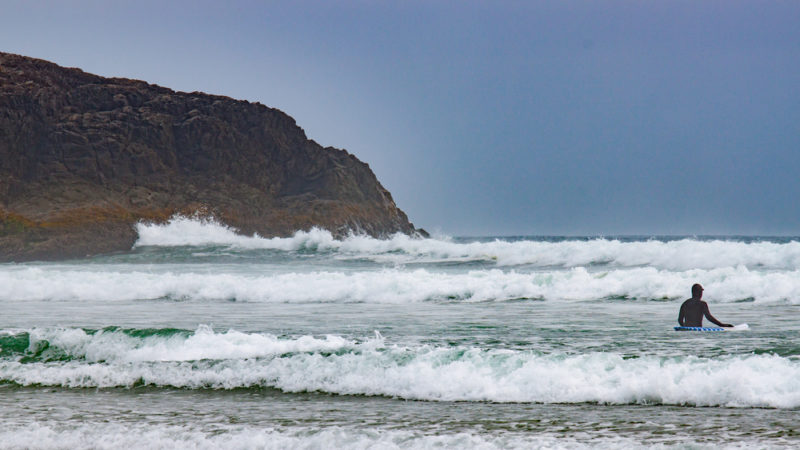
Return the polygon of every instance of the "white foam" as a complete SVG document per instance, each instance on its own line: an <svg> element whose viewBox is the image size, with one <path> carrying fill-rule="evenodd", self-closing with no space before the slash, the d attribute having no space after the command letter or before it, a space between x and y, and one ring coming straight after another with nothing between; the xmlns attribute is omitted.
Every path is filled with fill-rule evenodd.
<svg viewBox="0 0 800 450"><path fill-rule="evenodd" d="M401 304L428 301L500 301L523 298L553 300L591 300L614 297L681 300L688 297L688 287L697 282L704 284L709 302L732 302L751 299L758 303L800 303L800 272L757 271L742 267L677 272L647 268L635 268L593 272L584 268L538 271L530 273L497 269L450 273L421 269L414 270L392 269L356 272L315 272L264 274L256 268L244 273L227 273L185 266L180 273L156 266L146 273L138 266L117 267L85 266L79 269L68 266L40 266L9 265L0 267L0 301L131 301L169 298L190 301L236 300L249 302L332 303L364 302Z"/></svg>
<svg viewBox="0 0 800 450"><path fill-rule="evenodd" d="M680 405L795 408L800 406L800 360L772 355L739 355L713 358L647 356L628 360L616 353L560 354L539 354L527 351L454 347L386 345L380 337L356 342L333 336L320 339L309 337L278 339L273 336L235 332L217 333L202 327L190 336L134 338L117 331L87 335L79 330L31 330L31 347L44 338L73 358L69 361L29 362L6 358L0 361L0 379L18 384L72 387L129 387L141 384L167 387L228 389L247 387L272 387L288 392L317 391L340 394L375 395L430 401L482 401L509 402L643 404L658 403Z"/></svg>
<svg viewBox="0 0 800 450"><path fill-rule="evenodd" d="M290 238L263 238L258 235L248 236L238 234L238 230L224 225L213 219L200 219L181 216L175 216L165 224L139 223L135 226L139 237L133 247L146 246L201 246L216 245L231 246L244 249L272 249L286 251L298 250L302 248L317 249L330 249L338 247L338 241L334 240L330 232L316 228L307 232L300 231Z"/></svg>
<svg viewBox="0 0 800 450"><path fill-rule="evenodd" d="M69 356L83 358L90 362L111 361L120 362L187 361L209 359L221 360L226 359L243 359L273 356L287 353L332 351L355 348L356 343L333 335L328 335L321 339L310 336L304 336L297 339L281 339L269 334L249 334L231 330L224 333L215 333L209 326L201 325L190 335L176 334L166 337L156 335L143 338L135 337L119 331L99 331L91 335L82 329L70 328L44 329L33 329L29 331L30 348L35 350L44 340ZM378 337L370 341L370 346L382 345L382 338Z"/></svg>
<svg viewBox="0 0 800 450"><path fill-rule="evenodd" d="M137 224L139 236L136 246L195 246L218 245L244 249L271 249L283 251L307 250L336 253L340 258L367 258L384 263L396 264L450 261L484 261L503 266L528 265L539 267L573 267L601 264L617 267L650 266L670 270L708 269L742 266L753 268L789 270L800 270L800 242L794 241L783 243L761 242L748 243L722 240L703 241L691 239L664 242L656 240L633 242L624 242L612 239L570 240L559 242L547 242L527 240L513 241L499 239L489 242L455 242L449 239L420 239L398 234L388 239L376 239L358 234L341 240L334 239L329 232L323 230L299 231L293 237L265 239L257 235L250 237L236 234L235 230L213 221L175 217L166 224Z"/></svg>
<svg viewBox="0 0 800 450"><path fill-rule="evenodd" d="M432 434L409 430L329 426L324 428L283 428L219 425L212 430L205 430L190 426L132 423L125 424L97 422L82 424L66 424L36 423L21 425L5 425L0 431L0 449L65 449L82 448L105 449L231 449L326 449L330 448L365 449L437 449L448 448L471 449L579 449L602 448L634 449L643 448L671 448L673 445L653 444L645 446L636 439L627 437L587 437L566 436L552 433L538 433L534 436L525 433L499 432L481 434L464 432L456 433L439 432ZM719 448L719 443L712 445L697 445L687 438L674 446L681 448L691 443L691 448ZM740 442L734 448L762 448L763 444ZM680 437L671 437L672 441L680 441Z"/></svg>

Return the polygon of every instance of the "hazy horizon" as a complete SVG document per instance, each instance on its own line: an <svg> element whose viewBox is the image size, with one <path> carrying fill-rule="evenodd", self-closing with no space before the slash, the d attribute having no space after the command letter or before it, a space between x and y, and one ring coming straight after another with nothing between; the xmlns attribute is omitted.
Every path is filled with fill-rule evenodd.
<svg viewBox="0 0 800 450"><path fill-rule="evenodd" d="M136 78L181 91L201 91L260 103L285 111L320 145L344 148L368 164L414 224L434 233L464 236L800 235L800 71L800 4L780 1L674 2L591 1L547 2L412 2L372 4L368 2L235 2L224 6L211 1L123 4L79 0L68 5L33 2L4 2L0 25L0 50L40 58L100 75Z"/></svg>

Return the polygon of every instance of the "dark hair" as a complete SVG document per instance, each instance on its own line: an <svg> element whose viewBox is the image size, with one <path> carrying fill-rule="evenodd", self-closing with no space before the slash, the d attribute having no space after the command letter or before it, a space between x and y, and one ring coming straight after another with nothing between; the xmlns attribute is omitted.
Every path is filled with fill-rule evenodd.
<svg viewBox="0 0 800 450"><path fill-rule="evenodd" d="M698 297L701 293L703 290L702 286L699 284L694 284L691 289L693 297Z"/></svg>

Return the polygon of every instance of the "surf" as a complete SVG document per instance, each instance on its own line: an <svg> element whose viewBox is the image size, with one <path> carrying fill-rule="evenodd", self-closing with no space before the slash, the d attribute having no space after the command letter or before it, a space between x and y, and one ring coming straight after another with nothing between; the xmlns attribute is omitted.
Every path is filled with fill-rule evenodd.
<svg viewBox="0 0 800 450"><path fill-rule="evenodd" d="M793 238L756 239L718 238L621 239L591 238L523 238L455 239L445 236L424 239L398 234L382 239L353 234L343 239L334 239L330 232L316 228L306 231L298 231L291 237L265 238L257 235L249 236L239 235L236 230L211 219L199 219L176 216L164 224L139 223L136 227L139 237L133 247L220 246L235 250L273 250L290 253L300 252L332 256L339 259L367 259L377 263L398 264L431 264L447 262L470 262L479 261L499 267L528 266L543 268L568 268L590 266L617 268L645 266L674 271L743 266L750 269L765 270L800 270L800 242Z"/></svg>
<svg viewBox="0 0 800 450"><path fill-rule="evenodd" d="M138 334L129 330L46 329L25 331L29 345L0 357L0 382L24 386L52 386L68 388L133 388L141 386L189 389L233 389L274 388L286 393L320 392L333 394L379 396L410 400L521 403L657 404L707 406L794 408L800 406L800 359L772 354L725 355L720 357L680 356L642 356L631 358L615 352L561 353L542 353L532 350L488 349L472 346L413 345L387 344L380 334L355 340L337 336L314 337L310 336L286 337L230 330L217 332L205 325L193 331ZM8 334L1 343L7 346Z"/></svg>
<svg viewBox="0 0 800 450"><path fill-rule="evenodd" d="M147 266L136 264L88 265L77 268L71 265L22 266L0 266L0 301L19 302L46 301L79 301L129 302L160 301L211 302L312 303L372 303L411 304L423 302L498 302L522 299L554 301L595 301L599 299L610 301L679 301L687 298L687 287L700 279L712 295L711 302L731 303L740 302L797 304L800 300L800 270L788 272L750 270L744 267L676 272L651 268L636 268L594 271L581 267L564 270L538 270L532 271L491 269L459 271L449 271L432 268L374 268L370 270L342 270L332 266L302 270L286 267L261 266L257 264L217 266L211 271L205 265Z"/></svg>

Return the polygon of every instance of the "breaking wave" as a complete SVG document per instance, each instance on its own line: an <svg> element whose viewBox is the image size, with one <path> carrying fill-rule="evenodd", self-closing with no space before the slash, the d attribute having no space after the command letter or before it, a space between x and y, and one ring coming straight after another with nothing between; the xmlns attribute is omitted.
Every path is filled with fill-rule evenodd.
<svg viewBox="0 0 800 450"><path fill-rule="evenodd" d="M18 266L0 267L0 301L125 301L150 300L274 302L279 303L414 303L428 301L451 301L480 302L525 299L548 300L590 300L603 299L681 300L689 296L688 287L699 281L705 286L710 302L800 303L800 270L785 272L752 270L743 266L708 270L700 269L676 272L647 267L594 271L581 267L564 270L549 270L530 272L494 269L451 273L424 269L387 269L349 272L323 271L264 274L257 270L225 273L225 267L217 267L213 272L191 267L179 272L157 267L145 272L141 266L107 267L85 266L79 269L69 266Z"/></svg>
<svg viewBox="0 0 800 450"><path fill-rule="evenodd" d="M297 231L294 236L286 238L268 238L239 235L232 229L214 221L177 217L165 224L137 224L139 237L135 247L216 246L248 250L275 250L285 252L314 252L333 255L338 258L367 258L379 263L398 264L452 262L484 262L499 266L570 267L589 266L631 267L647 266L668 270L710 269L743 266L753 269L800 270L800 241L786 239L781 242L726 240L719 239L703 240L688 238L668 241L652 239L627 241L615 239L567 239L552 241L537 239L506 239L458 241L449 238L423 239L397 234L387 239L377 239L361 235L354 235L338 241L326 230Z"/></svg>
<svg viewBox="0 0 800 450"><path fill-rule="evenodd" d="M315 337L284 337L234 331L218 332L203 325L193 332L177 330L127 330L37 329L5 332L0 340L3 349L0 361L0 381L20 385L105 388L146 386L197 389L274 388L287 393L320 392L343 395L366 395L430 401L471 401L557 403L652 404L747 407L795 408L800 406L800 360L797 355L751 354L708 358L692 356L646 356L630 358L617 353L545 354L533 351L486 349L468 346L387 345L378 333L372 339L352 340L337 336Z"/></svg>

